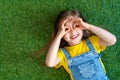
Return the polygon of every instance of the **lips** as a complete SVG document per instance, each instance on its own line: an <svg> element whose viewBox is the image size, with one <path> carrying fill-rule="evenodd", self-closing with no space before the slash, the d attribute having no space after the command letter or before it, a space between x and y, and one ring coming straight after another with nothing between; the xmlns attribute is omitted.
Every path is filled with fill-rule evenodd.
<svg viewBox="0 0 120 80"><path fill-rule="evenodd" d="M80 35L76 34L71 36L70 35L70 39L75 39Z"/></svg>

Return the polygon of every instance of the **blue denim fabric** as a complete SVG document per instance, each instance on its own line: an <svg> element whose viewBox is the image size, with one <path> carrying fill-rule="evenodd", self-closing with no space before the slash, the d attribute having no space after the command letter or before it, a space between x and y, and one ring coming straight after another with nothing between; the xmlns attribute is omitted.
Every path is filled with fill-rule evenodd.
<svg viewBox="0 0 120 80"><path fill-rule="evenodd" d="M86 41L86 42L90 50L89 52L82 54L72 58L71 57L68 52L65 48L62 48L63 51L68 61L68 65L72 73L72 75L74 79L75 80L109 80L106 75L102 66L101 62L100 61L100 57L102 57L98 54L89 40L88 38Z"/></svg>

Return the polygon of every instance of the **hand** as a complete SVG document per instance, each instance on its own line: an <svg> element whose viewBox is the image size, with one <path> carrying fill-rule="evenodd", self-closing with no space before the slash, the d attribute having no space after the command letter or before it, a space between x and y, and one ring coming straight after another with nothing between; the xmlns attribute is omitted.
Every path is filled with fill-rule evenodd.
<svg viewBox="0 0 120 80"><path fill-rule="evenodd" d="M59 28L57 35L58 35L62 38L65 34L66 33L68 32L69 27L65 26L65 25L68 20L67 19L65 20L64 21L60 27Z"/></svg>
<svg viewBox="0 0 120 80"><path fill-rule="evenodd" d="M78 28L82 30L89 29L89 24L85 22L80 18L75 18L74 21L74 28Z"/></svg>

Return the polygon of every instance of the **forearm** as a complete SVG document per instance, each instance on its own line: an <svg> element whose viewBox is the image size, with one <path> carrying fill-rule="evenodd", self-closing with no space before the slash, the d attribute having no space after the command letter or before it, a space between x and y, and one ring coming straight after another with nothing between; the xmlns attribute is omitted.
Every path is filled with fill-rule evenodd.
<svg viewBox="0 0 120 80"><path fill-rule="evenodd" d="M61 23L61 26L58 31L56 36L51 45L48 51L48 53L46 59L46 64L50 67L52 67L59 63L60 61L59 57L57 55L60 44L61 40L65 34L66 33L66 29L65 24L67 22L67 18L63 23L62 25Z"/></svg>
<svg viewBox="0 0 120 80"><path fill-rule="evenodd" d="M59 47L61 39L59 36L56 36L51 45L50 46L50 47L48 51L48 53L46 59L46 64L49 66L53 66L54 65L56 60Z"/></svg>
<svg viewBox="0 0 120 80"><path fill-rule="evenodd" d="M111 33L107 31L106 30L96 26L89 24L89 30L99 37L101 39L108 45L113 45L116 41L116 37Z"/></svg>

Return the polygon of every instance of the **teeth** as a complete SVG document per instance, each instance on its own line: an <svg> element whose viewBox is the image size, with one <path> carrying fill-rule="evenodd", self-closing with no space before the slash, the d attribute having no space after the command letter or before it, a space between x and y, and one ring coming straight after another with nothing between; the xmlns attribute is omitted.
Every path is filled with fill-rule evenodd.
<svg viewBox="0 0 120 80"><path fill-rule="evenodd" d="M77 33L76 35L73 35L69 38L73 39L76 39L78 37Z"/></svg>

